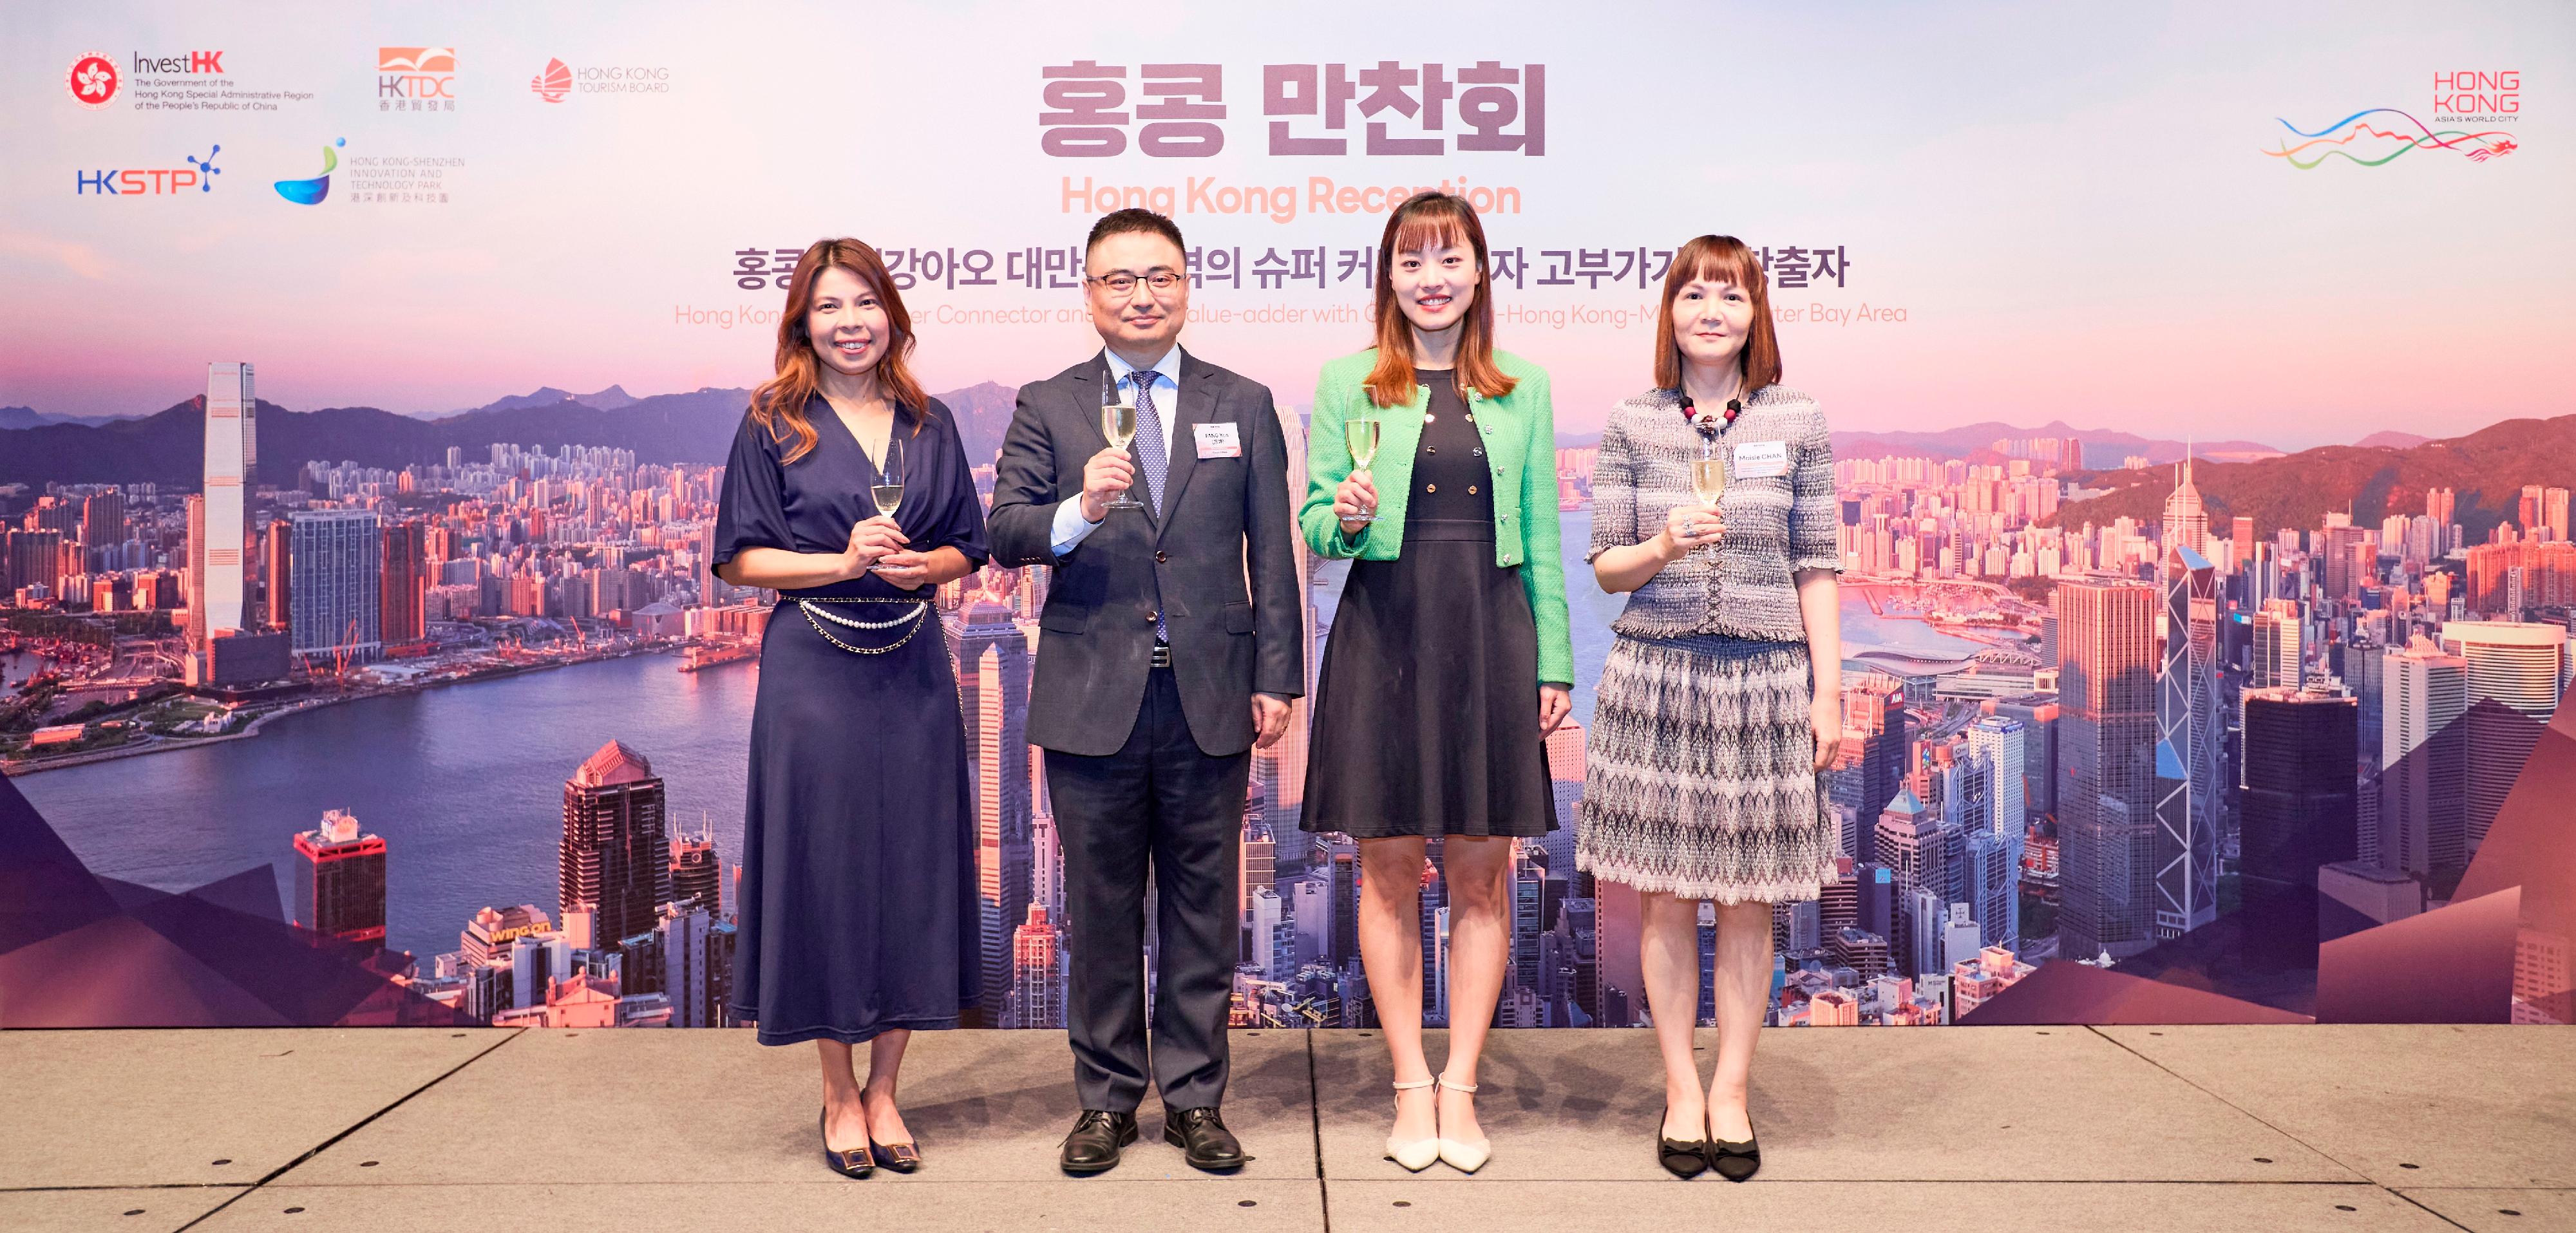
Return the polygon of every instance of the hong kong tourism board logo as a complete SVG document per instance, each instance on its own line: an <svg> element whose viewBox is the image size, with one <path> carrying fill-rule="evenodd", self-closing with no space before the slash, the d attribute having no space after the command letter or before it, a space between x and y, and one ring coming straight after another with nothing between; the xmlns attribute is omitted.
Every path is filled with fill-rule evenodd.
<svg viewBox="0 0 2576 1233"><path fill-rule="evenodd" d="M637 64L584 66L577 69L558 58L552 58L531 78L530 89L542 102L561 105L572 94L598 95L666 94L670 92L671 71L667 66Z"/></svg>
<svg viewBox="0 0 2576 1233"><path fill-rule="evenodd" d="M123 79L115 61L103 52L91 51L82 54L72 63L67 76L67 85L73 100L86 109L104 110L113 102Z"/></svg>
<svg viewBox="0 0 2576 1233"><path fill-rule="evenodd" d="M2434 72L2429 124L2408 110L2385 106L2362 109L2319 129L2306 129L2286 118L2275 118L2285 132L2265 154L2300 170L2315 169L2336 158L2361 167L2378 168L2419 150L2433 156L2454 155L2479 164L2510 155L2520 148L2509 126L2519 123L2521 109L2520 70L2464 70Z"/></svg>
<svg viewBox="0 0 2576 1233"><path fill-rule="evenodd" d="M436 111L451 112L455 111L457 56L454 47L379 47L377 62L377 96L380 111Z"/></svg>

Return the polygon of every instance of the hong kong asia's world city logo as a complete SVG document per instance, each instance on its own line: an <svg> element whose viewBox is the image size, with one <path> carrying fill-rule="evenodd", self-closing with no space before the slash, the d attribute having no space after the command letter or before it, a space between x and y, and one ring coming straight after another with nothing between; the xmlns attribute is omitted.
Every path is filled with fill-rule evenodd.
<svg viewBox="0 0 2576 1233"><path fill-rule="evenodd" d="M274 183L275 190L286 200L302 205L318 205L326 199L329 191L331 174L337 167L336 147L345 147L345 137L323 148L323 164L319 175L309 179L283 180Z"/></svg>
<svg viewBox="0 0 2576 1233"><path fill-rule="evenodd" d="M550 58L543 70L532 79L531 90L547 103L562 103L574 87L571 69L559 59Z"/></svg>
<svg viewBox="0 0 2576 1233"><path fill-rule="evenodd" d="M116 63L103 52L85 52L73 62L67 76L67 86L73 99L83 107L99 111L108 107L117 93L122 79Z"/></svg>
<svg viewBox="0 0 2576 1233"><path fill-rule="evenodd" d="M2414 151L2444 152L2480 164L2512 154L2520 148L2509 127L2521 119L2520 70L2435 72L2429 124L2404 108L2373 107L2357 111L2321 128L2308 130L2286 118L2275 118L2287 134L2277 138L2276 146L2261 152L2299 170L2311 170L2337 158L2361 167L2383 167Z"/></svg>

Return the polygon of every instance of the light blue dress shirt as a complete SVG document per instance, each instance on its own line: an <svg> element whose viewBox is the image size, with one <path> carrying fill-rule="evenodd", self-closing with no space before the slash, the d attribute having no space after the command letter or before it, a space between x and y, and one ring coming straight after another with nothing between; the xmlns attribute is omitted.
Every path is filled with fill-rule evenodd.
<svg viewBox="0 0 2576 1233"><path fill-rule="evenodd" d="M1153 366L1154 377L1151 386L1158 421L1166 440L1166 457L1172 457L1176 448L1177 374L1183 352L1176 343L1167 354ZM1050 541L1053 552L1060 557L1070 552L1100 524L1087 520L1081 512L1081 499L1079 495L1062 501L1052 522ZM1136 369L1113 350L1105 350L1112 380L1125 384Z"/></svg>

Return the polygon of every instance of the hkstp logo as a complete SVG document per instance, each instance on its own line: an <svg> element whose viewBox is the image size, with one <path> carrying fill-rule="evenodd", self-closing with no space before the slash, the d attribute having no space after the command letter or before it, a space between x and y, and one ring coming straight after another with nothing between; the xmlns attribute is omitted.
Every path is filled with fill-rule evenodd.
<svg viewBox="0 0 2576 1233"><path fill-rule="evenodd" d="M556 58L550 58L545 67L531 82L531 90L547 103L562 103L573 89L572 72L567 64Z"/></svg>
<svg viewBox="0 0 2576 1233"><path fill-rule="evenodd" d="M191 166L183 168L145 168L82 170L77 173L76 195L95 194L120 197L174 194L192 186L203 192L211 192L213 177L221 171L214 164L214 158L222 147L215 145L203 161L190 154L186 160Z"/></svg>
<svg viewBox="0 0 2576 1233"><path fill-rule="evenodd" d="M67 75L67 86L74 100L83 107L94 110L102 110L109 106L120 88L122 78L116 63L103 52L85 52L74 61Z"/></svg>

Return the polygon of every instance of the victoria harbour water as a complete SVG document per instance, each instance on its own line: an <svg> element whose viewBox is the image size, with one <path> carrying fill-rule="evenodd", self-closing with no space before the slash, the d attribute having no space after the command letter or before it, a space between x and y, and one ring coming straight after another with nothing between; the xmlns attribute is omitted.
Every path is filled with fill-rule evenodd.
<svg viewBox="0 0 2576 1233"><path fill-rule="evenodd" d="M740 859L749 723L759 667L749 661L681 674L673 657L656 655L595 662L333 706L273 720L254 738L38 773L14 781L81 858L100 874L171 890L187 889L254 866L289 867L292 838L330 809L346 809L389 843L388 943L424 956L455 948L458 931L480 907L533 903L554 912L563 784L587 755L614 738L643 754L667 784L668 824L675 834L708 825L727 866ZM1586 723L1622 597L1601 594L1580 564L1590 536L1590 514L1569 511L1562 518L1576 678L1575 716ZM1976 647L1914 621L1877 618L1862 599L1847 598L1842 607L1847 646L1962 656ZM851 699L850 723L902 722ZM1338 589L1328 577L1315 595L1327 618Z"/></svg>

